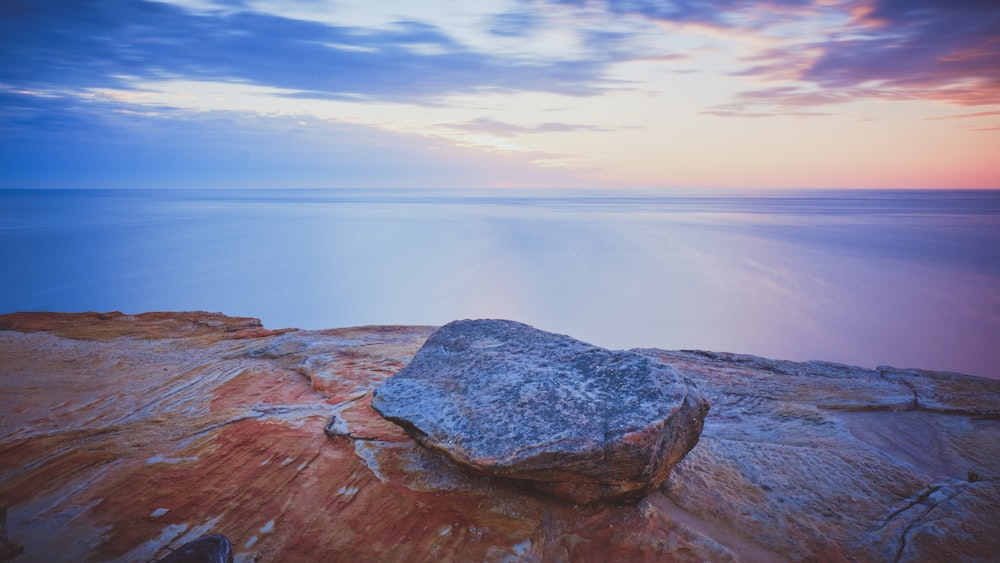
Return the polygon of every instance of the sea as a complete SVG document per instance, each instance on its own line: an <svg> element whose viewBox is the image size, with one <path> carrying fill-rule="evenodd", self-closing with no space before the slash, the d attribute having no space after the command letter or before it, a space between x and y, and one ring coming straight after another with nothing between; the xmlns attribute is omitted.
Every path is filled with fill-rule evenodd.
<svg viewBox="0 0 1000 563"><path fill-rule="evenodd" d="M266 327L314 329L381 324L438 325L464 318L508 318L610 348L648 347L721 351L800 361L821 360L870 367L886 365L959 372L1000 379L1000 191L831 191L427 190L197 190L0 190L0 311L213 311L260 318Z"/></svg>

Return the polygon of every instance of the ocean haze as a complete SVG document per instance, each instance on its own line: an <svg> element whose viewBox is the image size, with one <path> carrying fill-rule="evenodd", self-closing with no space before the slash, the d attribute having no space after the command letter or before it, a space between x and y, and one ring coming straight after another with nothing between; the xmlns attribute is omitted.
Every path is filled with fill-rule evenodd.
<svg viewBox="0 0 1000 563"><path fill-rule="evenodd" d="M441 324L460 318L509 318L611 348L649 347L726 351L795 360L826 360L872 367L880 364L956 371L1000 379L1000 192L994 191L871 191L701 192L510 190L4 190L0 191L0 310L104 311L207 310L261 318L266 326L314 329L370 324Z"/></svg>

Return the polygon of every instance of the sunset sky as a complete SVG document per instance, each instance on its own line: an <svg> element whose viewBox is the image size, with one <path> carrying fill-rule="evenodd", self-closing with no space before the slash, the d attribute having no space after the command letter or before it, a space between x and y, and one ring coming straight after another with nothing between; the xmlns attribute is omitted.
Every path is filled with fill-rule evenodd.
<svg viewBox="0 0 1000 563"><path fill-rule="evenodd" d="M431 187L770 188L1000 188L1000 8L995 0L604 0L355 1L329 0L0 0L0 188Z"/></svg>

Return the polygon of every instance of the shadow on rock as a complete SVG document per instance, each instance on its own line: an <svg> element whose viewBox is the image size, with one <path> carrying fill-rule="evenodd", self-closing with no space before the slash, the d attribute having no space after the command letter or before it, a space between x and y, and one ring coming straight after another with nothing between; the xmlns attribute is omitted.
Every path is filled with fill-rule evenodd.
<svg viewBox="0 0 1000 563"><path fill-rule="evenodd" d="M233 563L233 554L231 544L228 538L222 535L209 535L185 544L165 557L153 563Z"/></svg>

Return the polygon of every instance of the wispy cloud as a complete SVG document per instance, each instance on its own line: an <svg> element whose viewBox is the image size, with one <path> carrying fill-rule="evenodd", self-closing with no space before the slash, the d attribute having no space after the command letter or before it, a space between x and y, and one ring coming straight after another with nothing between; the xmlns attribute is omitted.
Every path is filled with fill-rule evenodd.
<svg viewBox="0 0 1000 563"><path fill-rule="evenodd" d="M701 114L722 117L756 118L777 117L797 117L801 118L829 116L834 114L827 112L801 111L776 110L768 111L755 110L736 105L732 106L714 106L700 112Z"/></svg>
<svg viewBox="0 0 1000 563"><path fill-rule="evenodd" d="M767 80L793 80L857 99L873 98L902 100L925 99L966 106L980 106L1000 103L1000 10L994 0L719 0L707 2L687 0L666 3L650 0L606 0L607 7L611 12L636 14L659 21L677 24L698 24L725 30L754 30L764 34L798 18L839 15L842 22L813 37L788 37L782 42L780 33L768 34L779 43L742 59L747 67L733 74ZM795 98L787 98L795 106ZM563 3L578 4L570 0Z"/></svg>
<svg viewBox="0 0 1000 563"><path fill-rule="evenodd" d="M524 37L528 36L541 25L540 19L535 12L528 10L520 10L501 13L494 16L489 23L488 32L498 35L509 37Z"/></svg>
<svg viewBox="0 0 1000 563"><path fill-rule="evenodd" d="M760 27L787 19L789 12L804 8L811 8L815 3L811 0L716 0L712 1L690 0L676 0L668 3L656 0L606 0L607 10L617 14L635 14L658 20L682 23L697 23L722 27L743 26ZM580 6L588 4L588 0L559 0L560 3ZM755 12L751 18L748 15L752 8L765 7L767 11Z"/></svg>
<svg viewBox="0 0 1000 563"><path fill-rule="evenodd" d="M872 84L880 88L905 92L910 91L926 97L968 106L1000 103L1000 14L996 2L988 0L879 0L854 7L857 17L850 29L820 44L825 53L801 77L824 87L849 88Z"/></svg>
<svg viewBox="0 0 1000 563"><path fill-rule="evenodd" d="M923 119L926 121L957 121L961 122L972 121L979 124L983 118L1000 117L1000 111L981 111L979 112L965 113L953 115L929 117ZM990 132L1000 130L1000 125L996 126L988 126L984 127L980 126L966 126L966 130L980 132Z"/></svg>
<svg viewBox="0 0 1000 563"><path fill-rule="evenodd" d="M359 97L411 101L459 92L528 90L580 95L597 93L601 87L599 75L607 61L599 59L532 61L470 50L430 24L400 20L390 29L372 29L292 19L263 13L223 11L191 13L178 6L142 0L79 2L75 0L41 0L3 4L0 26L0 81L9 85L38 88L128 87L131 79L153 80L174 78L242 82L293 90L299 95L321 98Z"/></svg>
<svg viewBox="0 0 1000 563"><path fill-rule="evenodd" d="M800 86L779 86L738 92L729 103L712 106L702 111L703 114L727 117L764 117L777 116L816 117L832 115L831 112L808 110L804 109L848 103L857 99L857 92L815 89L807 89Z"/></svg>
<svg viewBox="0 0 1000 563"><path fill-rule="evenodd" d="M963 119L994 116L1000 116L1000 111L984 111L980 112L966 113L961 114L944 116L929 117L923 119L929 121Z"/></svg>
<svg viewBox="0 0 1000 563"><path fill-rule="evenodd" d="M445 128L480 133L484 133L500 137L508 137L520 134L533 133L568 132L591 131L607 131L608 129L591 125L585 125L555 122L547 122L532 126L523 126L485 118L481 118L470 122L464 123L441 125Z"/></svg>
<svg viewBox="0 0 1000 563"><path fill-rule="evenodd" d="M573 178L562 170L542 169L535 162L561 156L548 153L487 153L417 136L386 132L372 127L313 118L308 115L265 116L252 112L228 111L192 111L161 105L156 110L105 96L92 97L41 95L0 91L0 154L4 154L4 166L0 173L0 188L69 187L115 188L232 187L459 187L510 184L537 186L567 185Z"/></svg>
<svg viewBox="0 0 1000 563"><path fill-rule="evenodd" d="M176 5L143 0L35 0L16 0L0 5L0 80L7 85L36 88L129 87L132 80L186 79L240 82L285 89L290 97L344 100L383 100L430 103L434 97L471 92L536 91L589 96L624 85L606 78L612 64L629 60L678 60L684 53L640 50L626 26L573 29L585 51L574 58L523 57L471 48L432 23L398 20L389 29L330 24L241 9L242 3L224 2L226 9L192 12ZM698 25L766 36L770 45L740 59L745 67L733 74L768 81L796 81L850 98L929 99L969 106L1000 103L1000 12L992 0L681 0L670 2L647 0L550 0L555 7L604 11L607 20L629 16L680 25ZM537 6L526 4L482 21L482 32L505 37L526 37L546 26ZM784 27L792 21L837 16L840 23L818 36L792 37ZM784 98L795 106L795 97Z"/></svg>
<svg viewBox="0 0 1000 563"><path fill-rule="evenodd" d="M0 0L0 140L10 151L37 141L35 157L76 144L80 155L93 153L89 138L102 137L103 162L114 162L112 140L126 139L148 154L163 154L185 138L231 165L233 177L249 178L236 154L246 152L275 165L313 171L318 182L358 181L347 164L378 153L418 170L450 150L516 162L525 179L542 166L580 172L567 183L626 185L747 185L752 175L769 176L753 185L808 185L812 177L856 186L996 185L994 125L1000 109L1000 13L994 0L493 0L461 5L445 0L414 3L344 2L333 0ZM303 163L304 155L326 163L326 149L345 156L341 168ZM241 142L243 137L267 140L275 155ZM96 177L115 168L79 165ZM810 118L809 125L762 118ZM919 153L922 169L901 167ZM876 153L891 145L895 160ZM191 170L216 169L203 161Z"/></svg>

